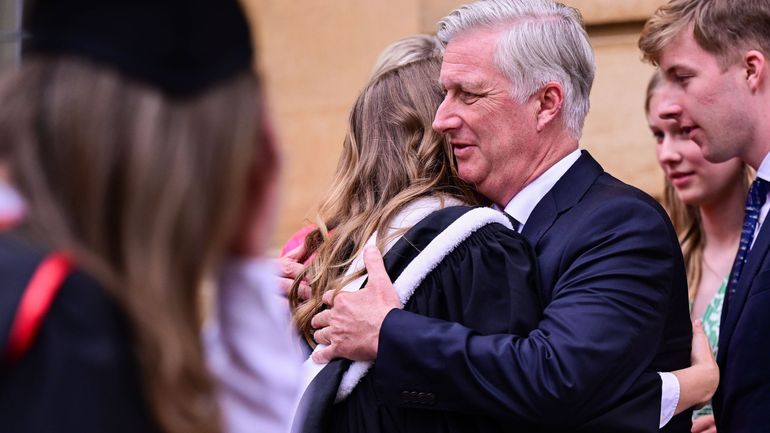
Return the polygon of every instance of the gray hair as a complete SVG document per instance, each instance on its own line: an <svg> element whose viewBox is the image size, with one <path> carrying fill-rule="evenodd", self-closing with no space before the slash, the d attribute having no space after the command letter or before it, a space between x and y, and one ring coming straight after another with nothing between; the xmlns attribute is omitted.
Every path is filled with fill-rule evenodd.
<svg viewBox="0 0 770 433"><path fill-rule="evenodd" d="M470 30L499 28L503 25L505 30L498 42L495 58L496 65L512 84L511 95L521 103L537 92L545 83L552 81L562 84L565 95L563 108L565 127L577 139L581 138L583 123L590 107L589 98L595 71L594 54L584 27L582 16L578 10L550 0L481 0L460 7L452 12L439 23L438 37L445 45L457 35Z"/></svg>

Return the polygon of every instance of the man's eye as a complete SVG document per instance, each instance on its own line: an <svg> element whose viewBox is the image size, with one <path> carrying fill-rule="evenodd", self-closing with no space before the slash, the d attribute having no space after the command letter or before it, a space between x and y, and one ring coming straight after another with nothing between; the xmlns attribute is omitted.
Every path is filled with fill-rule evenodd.
<svg viewBox="0 0 770 433"><path fill-rule="evenodd" d="M657 143L662 143L664 138L664 133L660 131L655 131L654 130L653 135Z"/></svg>
<svg viewBox="0 0 770 433"><path fill-rule="evenodd" d="M481 95L463 91L464 92L460 92L460 96L463 102L468 103L472 103L476 102L480 97L481 99Z"/></svg>

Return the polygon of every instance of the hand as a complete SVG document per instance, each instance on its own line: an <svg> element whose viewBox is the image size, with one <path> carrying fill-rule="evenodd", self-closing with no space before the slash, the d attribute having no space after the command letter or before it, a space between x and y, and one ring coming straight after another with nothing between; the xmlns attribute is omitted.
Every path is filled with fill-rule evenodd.
<svg viewBox="0 0 770 433"><path fill-rule="evenodd" d="M310 325L317 330L313 336L318 342L329 346L312 354L313 360L320 364L327 363L332 359L341 357L357 361L370 361L376 358L379 339L379 332L386 315L394 308L401 308L401 303L385 269L381 255L376 247L367 247L364 251L364 260L368 275L368 282L366 287L356 292L340 292L335 296L333 291L325 292L323 302L331 307L314 316Z"/></svg>
<svg viewBox="0 0 770 433"><path fill-rule="evenodd" d="M303 243L282 257L276 259L278 267L280 273L278 277L278 284L284 296L288 297L294 281L300 273L304 270L305 266L298 261L305 255L305 247ZM305 281L301 281L298 292L300 300L306 300L310 298L312 292L310 287Z"/></svg>
<svg viewBox="0 0 770 433"><path fill-rule="evenodd" d="M698 368L701 374L699 380L704 393L699 402L701 404L705 404L709 402L713 396L719 383L719 368L714 358L712 349L710 345L703 329L701 320L697 320L693 322L693 337L691 353L691 364L692 368Z"/></svg>
<svg viewBox="0 0 770 433"><path fill-rule="evenodd" d="M680 384L680 396L675 413L680 413L690 407L704 404L711 400L719 382L719 369L714 358L700 320L695 320L693 324L693 337L691 355L691 366L687 368L673 372Z"/></svg>
<svg viewBox="0 0 770 433"><path fill-rule="evenodd" d="M715 433L717 432L715 424L715 420L713 415L705 415L707 416L702 416L693 421L691 432L694 433Z"/></svg>

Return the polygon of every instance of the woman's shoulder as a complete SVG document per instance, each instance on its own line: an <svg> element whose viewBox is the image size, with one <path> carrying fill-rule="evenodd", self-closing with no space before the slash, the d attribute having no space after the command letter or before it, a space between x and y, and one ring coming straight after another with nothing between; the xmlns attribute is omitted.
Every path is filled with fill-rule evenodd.
<svg viewBox="0 0 770 433"><path fill-rule="evenodd" d="M445 242L455 247L472 237L474 233L482 232L503 239L524 240L513 228L513 221L504 213L488 207L476 207L464 205L447 207L434 211L410 229L406 236L411 243L426 244L437 238L439 242Z"/></svg>
<svg viewBox="0 0 770 433"><path fill-rule="evenodd" d="M491 208L462 206L451 206L434 211L411 228L393 247L385 257L385 263L392 278L398 277L407 266L411 268L424 268L422 273L444 267L442 264L462 260L461 266L466 269L478 266L485 267L504 267L504 263L494 263L484 257L493 252L523 263L534 262L534 256L526 240L512 229L512 223L505 214Z"/></svg>

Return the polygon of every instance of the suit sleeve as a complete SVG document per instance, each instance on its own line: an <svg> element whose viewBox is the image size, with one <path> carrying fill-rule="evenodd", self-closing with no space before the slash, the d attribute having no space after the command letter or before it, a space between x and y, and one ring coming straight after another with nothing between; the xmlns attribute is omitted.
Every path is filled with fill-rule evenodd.
<svg viewBox="0 0 770 433"><path fill-rule="evenodd" d="M559 262L559 276L539 326L527 335L503 334L483 335L467 327L398 310L390 311L380 331L376 384L378 396L383 404L402 405L400 394L406 388L435 393L436 409L465 411L528 423L552 426L570 426L585 425L620 404L643 404L645 415L653 408L650 427L638 431L657 431L660 391L660 379L644 374L656 352L662 335L671 285L671 276L679 246L672 244L664 217L648 204L630 199L623 203L597 207L591 214L576 222L566 237L547 240L565 242ZM638 392L638 401L619 401L618 389Z"/></svg>

